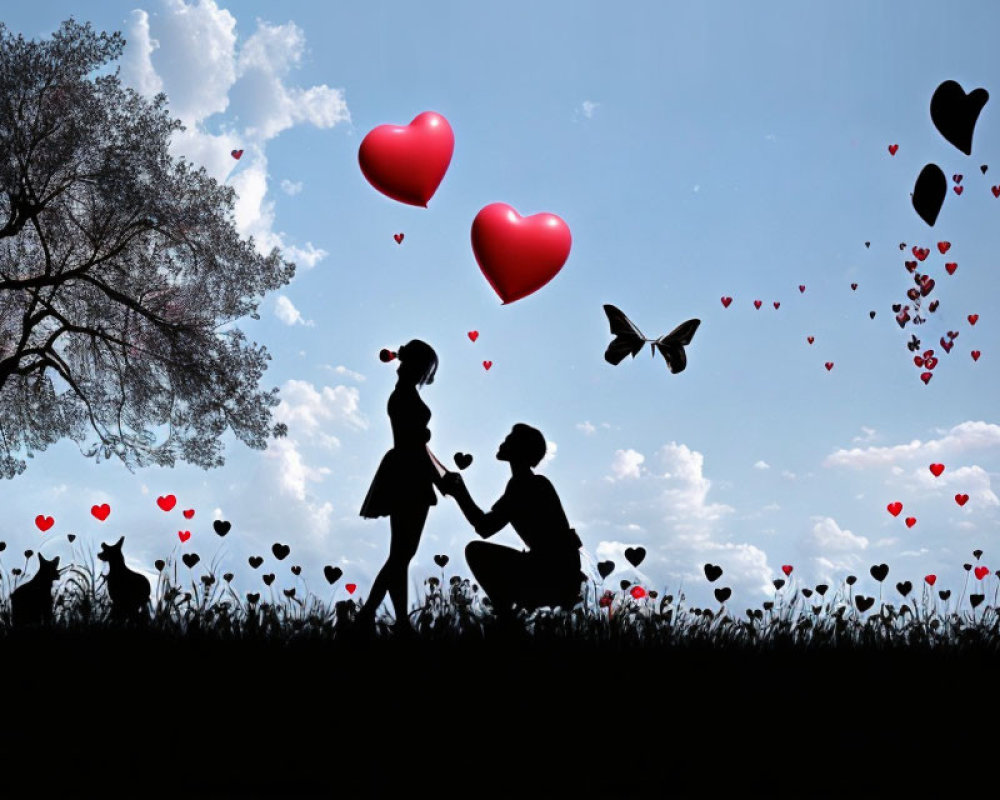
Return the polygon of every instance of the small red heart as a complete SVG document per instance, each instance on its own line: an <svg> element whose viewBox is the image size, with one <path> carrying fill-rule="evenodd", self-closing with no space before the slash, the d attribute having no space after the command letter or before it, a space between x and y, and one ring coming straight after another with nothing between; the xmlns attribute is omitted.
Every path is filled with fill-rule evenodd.
<svg viewBox="0 0 1000 800"><path fill-rule="evenodd" d="M899 145L897 144L893 144L889 146L888 145L888 150L891 156L895 155L898 149Z"/></svg>
<svg viewBox="0 0 1000 800"><path fill-rule="evenodd" d="M941 337L940 344L946 353L950 353L951 350L954 346L952 342L946 341L944 337Z"/></svg>
<svg viewBox="0 0 1000 800"><path fill-rule="evenodd" d="M804 293L806 287L804 286L806 285L799 285L799 289L800 293Z"/></svg>
<svg viewBox="0 0 1000 800"><path fill-rule="evenodd" d="M834 362L825 362L825 367L827 371L833 370L832 369L834 365Z"/></svg>
<svg viewBox="0 0 1000 800"><path fill-rule="evenodd" d="M929 254L929 248L920 248L915 246L911 249L916 258L920 261L924 261Z"/></svg>
<svg viewBox="0 0 1000 800"><path fill-rule="evenodd" d="M934 353L933 349L929 349L923 352L924 359L932 357Z"/></svg>
<svg viewBox="0 0 1000 800"><path fill-rule="evenodd" d="M91 506L91 514L102 522L106 520L110 513L111 509L108 503L103 503L105 504Z"/></svg>
<svg viewBox="0 0 1000 800"><path fill-rule="evenodd" d="M401 232L401 233L394 234L394 236L393 237L397 244L401 244L404 238L405 234Z"/></svg>
<svg viewBox="0 0 1000 800"><path fill-rule="evenodd" d="M857 289L858 284L856 283L852 283L851 285L852 291Z"/></svg>
<svg viewBox="0 0 1000 800"><path fill-rule="evenodd" d="M933 574L926 575L924 580L928 585L933 586L936 582L936 576L937 575Z"/></svg>
<svg viewBox="0 0 1000 800"><path fill-rule="evenodd" d="M630 588L630 592L631 596L635 599L641 599L647 595L646 590L640 586L636 585Z"/></svg>
<svg viewBox="0 0 1000 800"><path fill-rule="evenodd" d="M759 300L755 300L753 303L755 307L755 308L759 310L763 302Z"/></svg>
<svg viewBox="0 0 1000 800"><path fill-rule="evenodd" d="M945 468L944 464L937 463L933 463L929 465L930 472L936 477L939 477L943 472Z"/></svg>
<svg viewBox="0 0 1000 800"><path fill-rule="evenodd" d="M945 264L945 268L949 275L953 275L958 267L957 262L949 262Z"/></svg>
<svg viewBox="0 0 1000 800"><path fill-rule="evenodd" d="M190 519L194 516L195 512L194 509L187 509L189 510L184 510L182 513L185 518Z"/></svg>
<svg viewBox="0 0 1000 800"><path fill-rule="evenodd" d="M48 531L54 524L54 519L50 516L47 517L39 514L35 519L36 526L43 532Z"/></svg>
<svg viewBox="0 0 1000 800"><path fill-rule="evenodd" d="M925 360L925 365L928 370L932 370L936 367L938 363L938 359L936 357L932 357Z"/></svg>
<svg viewBox="0 0 1000 800"><path fill-rule="evenodd" d="M468 336L472 342L474 342L478 339L479 333L478 331L474 330L468 332Z"/></svg>
<svg viewBox="0 0 1000 800"><path fill-rule="evenodd" d="M930 303L929 307L929 311L932 313L936 311L936 310L939 305L940 300L935 300Z"/></svg>
<svg viewBox="0 0 1000 800"><path fill-rule="evenodd" d="M914 362L917 367L924 367L925 363L925 359L918 355L914 357Z"/></svg>
<svg viewBox="0 0 1000 800"><path fill-rule="evenodd" d="M810 345L814 343L814 338L813 336L809 336L808 335L807 340Z"/></svg>
<svg viewBox="0 0 1000 800"><path fill-rule="evenodd" d="M782 570L786 576L790 576L790 575L793 570L793 566L791 565L783 565Z"/></svg>
<svg viewBox="0 0 1000 800"><path fill-rule="evenodd" d="M969 498L969 494L956 494L955 499L956 503L960 506L964 506L968 502Z"/></svg>
<svg viewBox="0 0 1000 800"><path fill-rule="evenodd" d="M935 281L928 276L923 276L921 283L921 294L926 297L933 290L935 286Z"/></svg>
<svg viewBox="0 0 1000 800"><path fill-rule="evenodd" d="M164 511L169 512L176 505L176 496L172 495L162 496L158 497L157 502L158 506Z"/></svg>
<svg viewBox="0 0 1000 800"><path fill-rule="evenodd" d="M353 594L357 588L357 585L353 583L349 583L345 585L345 587L349 594Z"/></svg>
<svg viewBox="0 0 1000 800"><path fill-rule="evenodd" d="M891 503L887 506L887 509L892 516L898 516L902 510L903 504L899 501Z"/></svg>
<svg viewBox="0 0 1000 800"><path fill-rule="evenodd" d="M1000 186L993 186L992 185L991 190L995 198L996 198L1000 197Z"/></svg>
<svg viewBox="0 0 1000 800"><path fill-rule="evenodd" d="M913 301L916 301L920 295L919 290L914 288L912 288L907 291L907 297Z"/></svg>
<svg viewBox="0 0 1000 800"><path fill-rule="evenodd" d="M953 188L956 194L961 195L964 187L960 186L954 186Z"/></svg>
<svg viewBox="0 0 1000 800"><path fill-rule="evenodd" d="M961 183L962 180L964 176L960 174L955 174L952 176L953 180L956 184Z"/></svg>
<svg viewBox="0 0 1000 800"><path fill-rule="evenodd" d="M187 541L191 536L191 531L178 531L179 538L182 543Z"/></svg>
<svg viewBox="0 0 1000 800"><path fill-rule="evenodd" d="M917 261L904 261L906 269L910 272L914 272L917 266Z"/></svg>
<svg viewBox="0 0 1000 800"><path fill-rule="evenodd" d="M913 517L909 517L905 519L905 523L908 528L912 528L916 523L917 519Z"/></svg>
<svg viewBox="0 0 1000 800"><path fill-rule="evenodd" d="M973 350L971 353L972 357L974 361L978 361L979 358L981 354L982 353L978 350Z"/></svg>
<svg viewBox="0 0 1000 800"><path fill-rule="evenodd" d="M932 377L933 374L930 372L925 372L920 375L922 381L927 385Z"/></svg>
<svg viewBox="0 0 1000 800"><path fill-rule="evenodd" d="M957 331L949 331L948 330L947 335L950 340L954 340L955 339L959 336L959 332Z"/></svg>
<svg viewBox="0 0 1000 800"><path fill-rule="evenodd" d="M978 314L970 314L967 318L970 324L971 325L975 325L978 320L979 316Z"/></svg>
<svg viewBox="0 0 1000 800"><path fill-rule="evenodd" d="M237 150L235 149L231 151L231 155L234 159L239 160L245 151L242 149Z"/></svg>
<svg viewBox="0 0 1000 800"><path fill-rule="evenodd" d="M780 302L778 301L774 301L773 304L774 308L777 310L780 306Z"/></svg>
<svg viewBox="0 0 1000 800"><path fill-rule="evenodd" d="M941 241L937 243L938 250L942 255L946 253L951 246L951 243L947 241Z"/></svg>
<svg viewBox="0 0 1000 800"><path fill-rule="evenodd" d="M483 361L483 367L487 370L488 370L492 367L493 363L492 361Z"/></svg>
<svg viewBox="0 0 1000 800"><path fill-rule="evenodd" d="M728 308L732 301L732 297L726 296L721 297L721 301L724 307Z"/></svg>
<svg viewBox="0 0 1000 800"><path fill-rule="evenodd" d="M977 579L981 580L987 575L989 571L988 567L984 566L977 566L974 571Z"/></svg>

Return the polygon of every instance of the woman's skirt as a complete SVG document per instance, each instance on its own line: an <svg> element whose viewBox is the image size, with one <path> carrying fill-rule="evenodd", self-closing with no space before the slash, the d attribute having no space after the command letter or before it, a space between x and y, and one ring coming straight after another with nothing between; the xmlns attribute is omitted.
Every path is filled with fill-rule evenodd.
<svg viewBox="0 0 1000 800"><path fill-rule="evenodd" d="M361 517L372 518L387 516L398 510L417 508L437 504L437 499L432 483L437 473L424 446L418 449L410 450L390 449L383 458L372 481L360 511Z"/></svg>

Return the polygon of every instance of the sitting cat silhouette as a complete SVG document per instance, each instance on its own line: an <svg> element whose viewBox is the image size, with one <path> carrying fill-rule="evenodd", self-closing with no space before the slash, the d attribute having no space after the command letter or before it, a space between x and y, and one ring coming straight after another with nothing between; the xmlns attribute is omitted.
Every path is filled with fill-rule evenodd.
<svg viewBox="0 0 1000 800"><path fill-rule="evenodd" d="M53 619L52 585L59 577L58 556L48 562L38 553L39 570L31 579L14 590L10 597L12 625L17 626L40 624L50 624Z"/></svg>
<svg viewBox="0 0 1000 800"><path fill-rule="evenodd" d="M151 586L146 576L126 568L122 548L124 537L123 535L115 545L102 543L98 558L109 563L109 569L105 579L112 606L111 615L112 620L139 619L144 609L150 604Z"/></svg>

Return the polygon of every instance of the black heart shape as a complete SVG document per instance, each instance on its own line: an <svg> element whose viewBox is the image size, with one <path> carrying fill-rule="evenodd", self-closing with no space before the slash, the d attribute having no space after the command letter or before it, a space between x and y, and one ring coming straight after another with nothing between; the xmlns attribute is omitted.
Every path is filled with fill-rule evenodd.
<svg viewBox="0 0 1000 800"><path fill-rule="evenodd" d="M706 577L710 582L714 582L723 574L723 570L721 567L708 563L704 565L704 570Z"/></svg>
<svg viewBox="0 0 1000 800"><path fill-rule="evenodd" d="M67 534L67 538L69 542L71 542L75 541L76 535L74 534Z"/></svg>
<svg viewBox="0 0 1000 800"><path fill-rule="evenodd" d="M654 600L658 598L658 592L655 590L650 590L648 593L650 598Z"/></svg>
<svg viewBox="0 0 1000 800"><path fill-rule="evenodd" d="M897 303L892 305L892 310L897 313L901 310L902 306L902 305Z"/></svg>
<svg viewBox="0 0 1000 800"><path fill-rule="evenodd" d="M626 559L633 567L637 568L643 561L646 555L646 549L641 547L632 548L630 547L625 549L624 554Z"/></svg>
<svg viewBox="0 0 1000 800"><path fill-rule="evenodd" d="M631 586L631 582L627 580L623 579L620 583L621 588L623 591L627 589Z"/></svg>
<svg viewBox="0 0 1000 800"><path fill-rule="evenodd" d="M282 560L290 554L290 547L276 542L272 547L272 552L278 560Z"/></svg>
<svg viewBox="0 0 1000 800"><path fill-rule="evenodd" d="M328 582L331 585L337 581L343 574L342 568L328 565L324 567L324 575Z"/></svg>
<svg viewBox="0 0 1000 800"><path fill-rule="evenodd" d="M284 595L289 598L293 598L295 594L295 588L290 588L292 589L287 589L283 590Z"/></svg>
<svg viewBox="0 0 1000 800"><path fill-rule="evenodd" d="M228 573L224 573L223 577L226 582L231 582L234 576L232 572L226 572Z"/></svg>
<svg viewBox="0 0 1000 800"><path fill-rule="evenodd" d="M260 597L259 593L247 593L247 599L249 603L254 604L258 602Z"/></svg>
<svg viewBox="0 0 1000 800"><path fill-rule="evenodd" d="M970 603L973 609L975 608L983 602L985 595L983 594L970 594Z"/></svg>
<svg viewBox="0 0 1000 800"><path fill-rule="evenodd" d="M873 565L870 569L870 573L874 579L880 582L884 581L889 571L888 565L883 563L879 565Z"/></svg>
<svg viewBox="0 0 1000 800"><path fill-rule="evenodd" d="M158 571L162 571L165 567L165 561L161 559L157 559L154 563L154 565Z"/></svg>
<svg viewBox="0 0 1000 800"><path fill-rule="evenodd" d="M912 196L912 204L917 213L929 226L933 226L937 218L947 194L947 181L941 169L936 164L927 164L918 176Z"/></svg>
<svg viewBox="0 0 1000 800"><path fill-rule="evenodd" d="M828 585L822 584L815 586L816 593L822 596L826 593L828 589Z"/></svg>
<svg viewBox="0 0 1000 800"><path fill-rule="evenodd" d="M183 562L188 568L192 568L200 561L200 557L195 553L191 553L189 554L184 554L182 557Z"/></svg>
<svg viewBox="0 0 1000 800"><path fill-rule="evenodd" d="M813 592L812 590L807 588L804 588L801 590L804 597L809 598L812 596Z"/></svg>
<svg viewBox="0 0 1000 800"><path fill-rule="evenodd" d="M257 569L262 565L263 561L263 557L257 556L251 556L248 560L250 565L253 569Z"/></svg>
<svg viewBox="0 0 1000 800"><path fill-rule="evenodd" d="M785 584L784 579L774 579L773 583L776 589L776 590L780 590Z"/></svg>
<svg viewBox="0 0 1000 800"><path fill-rule="evenodd" d="M876 312L874 311L870 311L869 314L871 319L874 319L876 315Z"/></svg>
<svg viewBox="0 0 1000 800"><path fill-rule="evenodd" d="M0 541L0 552L1 552L6 549L6 542Z"/></svg>
<svg viewBox="0 0 1000 800"><path fill-rule="evenodd" d="M980 167L982 174L984 174L985 175L988 169L988 165L984 164Z"/></svg>
<svg viewBox="0 0 1000 800"><path fill-rule="evenodd" d="M264 581L266 585L270 586L273 582L276 576L272 573L268 574L262 576Z"/></svg>
<svg viewBox="0 0 1000 800"><path fill-rule="evenodd" d="M473 459L472 455L460 452L456 452L454 456L454 460L457 466L460 470L464 470L472 463Z"/></svg>
<svg viewBox="0 0 1000 800"><path fill-rule="evenodd" d="M899 250L901 251L905 250L906 246L906 244L905 242L901 242L899 245Z"/></svg>
<svg viewBox="0 0 1000 800"><path fill-rule="evenodd" d="M728 600L731 595L731 588L727 587L722 587L714 589L714 594L718 602L723 603Z"/></svg>
<svg viewBox="0 0 1000 800"><path fill-rule="evenodd" d="M983 552L982 550L978 549L973 551L973 554L976 559L979 560Z"/></svg>
<svg viewBox="0 0 1000 800"><path fill-rule="evenodd" d="M231 522L220 520L213 521L213 527L216 533L221 537L226 535L231 530Z"/></svg>
<svg viewBox="0 0 1000 800"><path fill-rule="evenodd" d="M440 568L444 569L449 561L449 557L446 555L435 555L433 560Z"/></svg>
<svg viewBox="0 0 1000 800"><path fill-rule="evenodd" d="M897 591L904 597L908 595L912 589L912 585L910 581L904 581L896 584Z"/></svg>
<svg viewBox="0 0 1000 800"><path fill-rule="evenodd" d="M956 81L948 80L939 85L932 96L930 104L930 113L932 121L937 129L945 139L966 155L971 155L973 134L979 115L989 98L989 94L984 88L977 88L967 94Z"/></svg>
<svg viewBox="0 0 1000 800"><path fill-rule="evenodd" d="M853 585L855 584L857 579L856 576L850 575L845 579L845 580L848 585Z"/></svg>
<svg viewBox="0 0 1000 800"><path fill-rule="evenodd" d="M939 590L939 597L943 600L948 600L951 594L951 590Z"/></svg>
<svg viewBox="0 0 1000 800"><path fill-rule="evenodd" d="M874 597L866 597L859 595L855 597L856 605L859 611L864 612L871 608L874 603Z"/></svg>
<svg viewBox="0 0 1000 800"><path fill-rule="evenodd" d="M301 574L301 570L302 570L301 566L291 566L291 571L293 574L297 576Z"/></svg>
<svg viewBox="0 0 1000 800"><path fill-rule="evenodd" d="M773 601L766 601L762 604L764 610L769 611L773 608L774 604Z"/></svg>
<svg viewBox="0 0 1000 800"><path fill-rule="evenodd" d="M610 573L614 571L615 565L613 561L608 560L597 563L597 569L602 579L606 578Z"/></svg>
<svg viewBox="0 0 1000 800"><path fill-rule="evenodd" d="M865 244L866 248L870 248L870 241L866 241Z"/></svg>

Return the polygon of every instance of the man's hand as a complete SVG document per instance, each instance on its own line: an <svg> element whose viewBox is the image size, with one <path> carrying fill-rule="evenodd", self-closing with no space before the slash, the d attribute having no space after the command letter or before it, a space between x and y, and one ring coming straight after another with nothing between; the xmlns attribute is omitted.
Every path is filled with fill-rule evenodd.
<svg viewBox="0 0 1000 800"><path fill-rule="evenodd" d="M443 495L450 496L454 496L465 489L464 482L460 473L448 471L441 479L439 487Z"/></svg>

